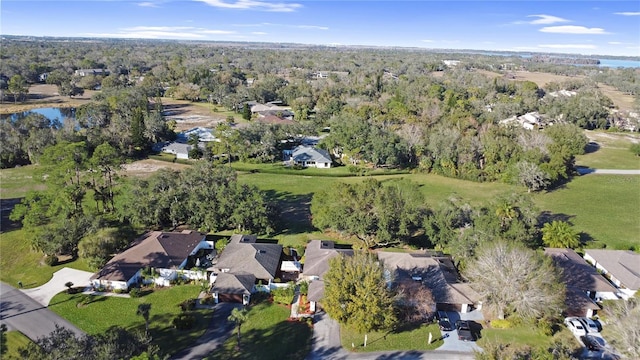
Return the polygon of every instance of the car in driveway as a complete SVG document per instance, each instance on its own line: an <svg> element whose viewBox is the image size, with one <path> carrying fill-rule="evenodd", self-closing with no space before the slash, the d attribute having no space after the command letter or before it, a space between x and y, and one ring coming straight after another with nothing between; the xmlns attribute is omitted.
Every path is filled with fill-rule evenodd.
<svg viewBox="0 0 640 360"><path fill-rule="evenodd" d="M594 321L588 318L583 317L578 319L584 327L587 333L598 333L600 332L598 327Z"/></svg>
<svg viewBox="0 0 640 360"><path fill-rule="evenodd" d="M459 340L466 341L475 341L476 339L474 334L471 329L471 327L469 321L464 320L460 320L456 322L456 327L458 338Z"/></svg>
<svg viewBox="0 0 640 360"><path fill-rule="evenodd" d="M452 331L453 327L450 321L446 312L442 311L438 311L436 315L438 319L438 323L441 331Z"/></svg>
<svg viewBox="0 0 640 360"><path fill-rule="evenodd" d="M586 330L578 318L573 317L569 317L564 320L564 323L567 327L574 335L578 336L582 336L586 335Z"/></svg>
<svg viewBox="0 0 640 360"><path fill-rule="evenodd" d="M603 346L597 337L596 337L592 335L585 335L580 337L580 339L588 350L591 351L598 351L603 350Z"/></svg>

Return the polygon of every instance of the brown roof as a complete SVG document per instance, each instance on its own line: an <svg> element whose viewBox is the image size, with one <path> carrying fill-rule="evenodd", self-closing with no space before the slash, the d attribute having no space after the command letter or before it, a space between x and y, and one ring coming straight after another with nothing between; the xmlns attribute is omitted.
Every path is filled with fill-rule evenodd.
<svg viewBox="0 0 640 360"><path fill-rule="evenodd" d="M255 236L249 235L233 235L230 242L224 249L216 265L217 269L225 269L231 273L248 273L252 274L259 279L274 279L279 268L282 251L282 246L277 244L265 243L255 243Z"/></svg>
<svg viewBox="0 0 640 360"><path fill-rule="evenodd" d="M457 271L450 258L439 256L435 257L421 253L411 253L389 252L379 251L377 255L387 269L394 271L395 278L394 281L402 281L410 279L415 276L420 277L423 284L431 290L433 296L437 303L456 304L474 304L480 300L480 295L468 284L458 282Z"/></svg>
<svg viewBox="0 0 640 360"><path fill-rule="evenodd" d="M574 288L567 287L566 291L565 304L565 312L567 316L578 316L582 317L587 315L587 310L600 310L600 307L592 300L589 297L585 292Z"/></svg>
<svg viewBox="0 0 640 360"><path fill-rule="evenodd" d="M305 260L303 270L303 274L306 276L317 276L321 278L329 269L329 260L332 258L340 255L351 256L353 255L353 249L336 249L334 241L320 240L312 240L307 245L305 252Z"/></svg>
<svg viewBox="0 0 640 360"><path fill-rule="evenodd" d="M295 121L289 119L285 119L271 114L265 116L257 118L256 121L257 122L269 124L293 124L296 122Z"/></svg>
<svg viewBox="0 0 640 360"><path fill-rule="evenodd" d="M567 286L584 292L588 291L605 292L610 292L614 293L618 290L610 284L604 277L597 272L595 268L590 265L572 249L558 248L545 248L544 255L551 256L557 266L562 269L562 280Z"/></svg>
<svg viewBox="0 0 640 360"><path fill-rule="evenodd" d="M186 230L179 233L165 233L157 231L148 233L148 235L137 240L128 248L123 252L116 255L98 272L90 278L95 279L115 281L127 281L137 273L142 267L165 268L178 268L187 257L206 236L202 233Z"/></svg>
<svg viewBox="0 0 640 360"><path fill-rule="evenodd" d="M630 250L611 250L590 249L585 250L585 254L590 256L611 275L620 281L623 285L629 289L634 290L640 289L640 255Z"/></svg>
<svg viewBox="0 0 640 360"><path fill-rule="evenodd" d="M237 294L250 295L254 286L256 278L254 275L247 273L239 273L235 274L229 273L220 273L217 277L211 291L212 293L231 294Z"/></svg>

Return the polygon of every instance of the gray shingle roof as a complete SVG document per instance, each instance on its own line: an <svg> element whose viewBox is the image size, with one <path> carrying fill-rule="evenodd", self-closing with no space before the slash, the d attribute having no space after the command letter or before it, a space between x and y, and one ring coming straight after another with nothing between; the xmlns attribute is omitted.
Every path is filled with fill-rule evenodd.
<svg viewBox="0 0 640 360"><path fill-rule="evenodd" d="M585 255L589 255L609 273L616 278L626 287L632 290L636 290L640 289L640 255L629 250L611 250L589 249L585 251Z"/></svg>
<svg viewBox="0 0 640 360"><path fill-rule="evenodd" d="M317 163L331 163L332 161L330 155L326 150L309 146L300 145L293 149L292 153L292 157L293 161L298 162L307 161L305 162L314 161Z"/></svg>
<svg viewBox="0 0 640 360"><path fill-rule="evenodd" d="M334 257L338 256L341 254L345 256L353 256L353 249L335 249L335 242L324 240L312 240L307 245L305 252L305 261L303 269L303 274L306 276L318 276L320 279L329 268L329 260Z"/></svg>
<svg viewBox="0 0 640 360"><path fill-rule="evenodd" d="M615 293L617 290L601 275L597 272L595 268L590 265L572 249L558 248L545 248L544 255L551 256L555 264L562 269L562 281L569 287L586 292L586 291L609 292Z"/></svg>
<svg viewBox="0 0 640 360"><path fill-rule="evenodd" d="M256 279L254 275L247 273L239 273L235 274L229 273L220 273L217 277L212 288L212 293L231 294L237 294L250 295L255 283Z"/></svg>
<svg viewBox="0 0 640 360"><path fill-rule="evenodd" d="M259 279L274 279L279 268L282 250L282 246L277 244L242 242L238 242L248 237L238 236L234 236L223 251L216 265L220 269L227 269L231 273L241 273L243 272L252 274Z"/></svg>

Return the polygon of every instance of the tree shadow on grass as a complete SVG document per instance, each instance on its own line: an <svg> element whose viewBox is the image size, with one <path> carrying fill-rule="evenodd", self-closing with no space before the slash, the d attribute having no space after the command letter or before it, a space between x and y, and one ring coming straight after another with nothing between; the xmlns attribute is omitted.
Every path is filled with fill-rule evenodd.
<svg viewBox="0 0 640 360"><path fill-rule="evenodd" d="M153 309L152 307L150 321L150 333L154 344L158 345L163 353L168 354L174 354L196 342L199 337L204 333L209 325L211 318L210 313L208 317L206 312L212 312L209 310L204 310L190 311L189 313L195 316L196 321L191 329L180 330L175 328L172 323L173 319L179 314L153 314ZM129 327L129 330L139 330L144 331L144 319L139 315L140 322Z"/></svg>
<svg viewBox="0 0 640 360"><path fill-rule="evenodd" d="M283 234L297 234L311 232L316 230L311 221L311 214L310 205L311 207L312 194L295 195L288 192L280 192L269 189L266 193L267 199L271 202L277 204L278 222L276 225L277 230L276 235Z"/></svg>
<svg viewBox="0 0 640 360"><path fill-rule="evenodd" d="M549 223L555 221L563 221L572 224L571 219L575 218L575 215L571 215L562 213L554 213L546 210L541 212L538 216L537 221L541 226L546 223Z"/></svg>

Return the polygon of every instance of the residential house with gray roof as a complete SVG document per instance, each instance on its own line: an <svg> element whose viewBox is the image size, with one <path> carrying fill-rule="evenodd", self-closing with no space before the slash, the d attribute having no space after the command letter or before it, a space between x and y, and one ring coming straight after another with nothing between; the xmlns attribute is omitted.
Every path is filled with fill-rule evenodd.
<svg viewBox="0 0 640 360"><path fill-rule="evenodd" d="M307 244L305 252L305 261L302 274L306 279L310 281L307 298L310 302L311 311L315 311L317 304L322 298L324 294L324 285L323 276L329 269L329 260L336 257L343 256L353 256L354 250L348 247L341 248L336 246L335 242L326 240L312 240Z"/></svg>
<svg viewBox="0 0 640 360"><path fill-rule="evenodd" d="M295 165L305 167L327 168L331 168L332 162L331 156L326 150L310 146L300 145L292 150L285 150L283 153L285 160L291 166Z"/></svg>
<svg viewBox="0 0 640 360"><path fill-rule="evenodd" d="M593 249L585 249L584 259L593 265L597 269L619 289L619 295L626 300L627 299L634 296L636 292L640 289L640 254L634 252L630 250L615 250Z"/></svg>

